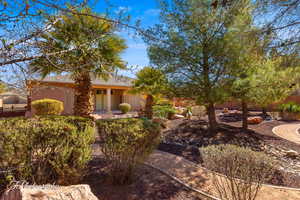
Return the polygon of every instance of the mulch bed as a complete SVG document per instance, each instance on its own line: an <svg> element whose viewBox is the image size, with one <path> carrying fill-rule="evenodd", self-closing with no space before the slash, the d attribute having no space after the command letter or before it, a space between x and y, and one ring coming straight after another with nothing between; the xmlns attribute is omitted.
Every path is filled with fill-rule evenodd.
<svg viewBox="0 0 300 200"><path fill-rule="evenodd" d="M181 156L195 163L201 164L202 160L199 148L209 145L216 144L235 144L241 146L249 147L256 151L264 151L267 145L281 146L290 149L300 152L300 146L292 142L280 138L273 134L272 130L275 126L286 123L282 121L276 121L264 122L258 125L249 125L249 131L243 131L241 128L241 121L229 122L220 124L218 131L213 135L208 134L207 123L205 120L194 119L194 120L179 119L177 120L168 121L168 128L163 132L164 140L159 146L159 150L165 151L171 153ZM274 178L266 183L277 185L292 187L300 187L300 177L295 174L286 172L279 171L274 174Z"/></svg>
<svg viewBox="0 0 300 200"><path fill-rule="evenodd" d="M89 164L87 172L89 172L85 177L82 183L90 185L93 193L101 200L201 200L198 194L186 188L172 179L158 171L152 168L145 166L141 166L136 172L134 181L130 185L117 186L112 184L107 173L109 166L104 160L99 157L95 157Z"/></svg>

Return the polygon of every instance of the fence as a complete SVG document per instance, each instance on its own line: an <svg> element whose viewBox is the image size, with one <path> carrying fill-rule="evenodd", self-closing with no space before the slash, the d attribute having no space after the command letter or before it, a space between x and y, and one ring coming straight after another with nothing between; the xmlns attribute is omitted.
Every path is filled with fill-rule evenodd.
<svg viewBox="0 0 300 200"><path fill-rule="evenodd" d="M12 117L21 116L25 116L25 113L27 108L27 104L2 104L2 107L0 107L0 117Z"/></svg>

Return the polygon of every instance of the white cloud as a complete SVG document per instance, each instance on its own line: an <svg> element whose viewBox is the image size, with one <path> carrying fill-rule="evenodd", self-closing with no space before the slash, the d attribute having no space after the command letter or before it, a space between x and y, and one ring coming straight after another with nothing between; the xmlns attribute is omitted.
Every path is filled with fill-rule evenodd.
<svg viewBox="0 0 300 200"><path fill-rule="evenodd" d="M155 16L159 15L160 11L159 9L149 9L145 11L145 15L148 15Z"/></svg>
<svg viewBox="0 0 300 200"><path fill-rule="evenodd" d="M117 14L123 12L128 12L132 10L133 9L129 6L125 7L124 6L120 6L115 10L115 14L116 12Z"/></svg>

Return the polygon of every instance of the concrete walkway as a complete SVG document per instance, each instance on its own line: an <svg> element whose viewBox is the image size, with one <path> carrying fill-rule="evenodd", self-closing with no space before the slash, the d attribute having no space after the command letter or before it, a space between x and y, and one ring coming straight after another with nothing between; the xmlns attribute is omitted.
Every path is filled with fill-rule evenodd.
<svg viewBox="0 0 300 200"><path fill-rule="evenodd" d="M295 143L300 144L300 134L298 132L299 127L300 129L300 124L283 124L285 125L280 125L276 127L273 128L273 133L280 137Z"/></svg>
<svg viewBox="0 0 300 200"><path fill-rule="evenodd" d="M169 175L174 177L187 185L193 188L204 192L217 197L217 194L213 187L211 179L213 173L181 157L165 152L159 151L155 151L150 157L146 163L156 168ZM258 195L257 200L300 200L300 190L282 188L280 187L272 187L265 184L260 191Z"/></svg>

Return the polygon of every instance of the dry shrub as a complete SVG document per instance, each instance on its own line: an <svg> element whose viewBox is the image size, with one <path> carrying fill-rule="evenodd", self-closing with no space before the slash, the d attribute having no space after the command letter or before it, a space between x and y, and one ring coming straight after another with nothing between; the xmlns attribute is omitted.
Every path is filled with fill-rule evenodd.
<svg viewBox="0 0 300 200"><path fill-rule="evenodd" d="M232 145L219 145L217 146L214 145L202 148L203 160L206 167L213 171L223 174L225 177L214 174L213 177L213 184L219 195L221 199L228 200L253 200L256 198L257 194L263 183L269 179L272 175L276 168L276 164L274 160L265 154L261 152L255 152L248 148L244 148Z"/></svg>
<svg viewBox="0 0 300 200"><path fill-rule="evenodd" d="M191 111L193 116L204 117L206 114L206 110L205 106L198 106L200 105L191 107Z"/></svg>
<svg viewBox="0 0 300 200"><path fill-rule="evenodd" d="M159 124L146 119L126 118L128 119L117 119L101 120L97 121L97 124L102 143L102 150L104 154L106 159L111 165L110 171L110 175L114 184L124 184L132 182L132 175L138 164L144 161L156 147L160 141L160 126Z"/></svg>

